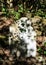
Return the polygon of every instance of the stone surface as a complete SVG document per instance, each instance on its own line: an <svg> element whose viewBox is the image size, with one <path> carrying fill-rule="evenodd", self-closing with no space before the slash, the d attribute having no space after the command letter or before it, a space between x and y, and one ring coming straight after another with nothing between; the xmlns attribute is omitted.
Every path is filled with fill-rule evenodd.
<svg viewBox="0 0 46 65"><path fill-rule="evenodd" d="M18 23L13 24L9 28L10 33L12 33L12 35L14 38L12 38L14 42L14 39L16 37L18 36L21 40L25 42L21 42L27 46L27 56L31 56L31 55L35 57L36 56L36 39L35 40L36 32L33 30L33 27L31 26L31 21L27 17L22 17L22 18L20 18L18 21L16 21ZM8 40L11 41L11 39ZM11 44L11 42L9 44ZM23 48L23 45L22 48ZM17 27L17 26L19 26ZM18 25L17 24L18 24ZM17 25L17 26L16 25Z"/></svg>

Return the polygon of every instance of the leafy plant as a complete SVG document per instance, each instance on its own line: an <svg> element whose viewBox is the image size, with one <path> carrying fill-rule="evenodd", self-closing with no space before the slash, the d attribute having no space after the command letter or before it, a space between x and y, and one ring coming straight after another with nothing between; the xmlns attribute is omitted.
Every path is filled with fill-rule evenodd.
<svg viewBox="0 0 46 65"><path fill-rule="evenodd" d="M44 46L46 46L46 42L44 42Z"/></svg>
<svg viewBox="0 0 46 65"><path fill-rule="evenodd" d="M15 20L20 18L22 13L23 13L23 8L22 4L20 5L18 5L18 11L15 11L14 8L11 12L10 10L10 15L14 17Z"/></svg>
<svg viewBox="0 0 46 65"><path fill-rule="evenodd" d="M2 12L5 12L6 10L7 9L3 7L2 10Z"/></svg>
<svg viewBox="0 0 46 65"><path fill-rule="evenodd" d="M42 49L40 48L38 48L38 52L41 53L42 51Z"/></svg>
<svg viewBox="0 0 46 65"><path fill-rule="evenodd" d="M23 13L23 9L24 11L23 6L22 4L17 6L19 7L18 11L19 13Z"/></svg>
<svg viewBox="0 0 46 65"><path fill-rule="evenodd" d="M35 15L41 16L42 17L46 17L46 13L44 12L40 9L39 10L38 9L36 13L35 11Z"/></svg>
<svg viewBox="0 0 46 65"><path fill-rule="evenodd" d="M46 51L44 51L44 55L46 55Z"/></svg>

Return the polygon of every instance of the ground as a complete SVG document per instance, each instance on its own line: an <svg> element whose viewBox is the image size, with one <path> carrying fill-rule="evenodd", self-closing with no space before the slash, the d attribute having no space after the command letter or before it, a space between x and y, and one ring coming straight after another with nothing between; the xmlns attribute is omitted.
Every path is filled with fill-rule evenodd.
<svg viewBox="0 0 46 65"><path fill-rule="evenodd" d="M16 57L16 54L13 55L11 54L10 47L6 45L3 46L0 45L0 65L15 65L16 64L16 65L24 65L25 63L26 65L46 65L46 42L44 46L44 41L46 41L46 31L45 30L46 30L46 27L45 26L46 26L46 19L44 19L42 20L42 18L40 18L40 17L38 18L38 17L35 17L30 19L34 19L32 20L33 21L33 24L32 25L37 33L38 34L36 38L37 41L37 54L35 58L34 57L28 57L28 58L20 57L18 58ZM4 41L4 37L6 39L5 37L6 36L5 34L7 33L5 30L5 33L4 32L1 33L1 29L3 29L3 28L6 29L7 27L9 27L10 24L11 24L11 22L13 22L13 20L12 19L6 19L4 22L4 23L2 23L0 22L0 44L3 43L3 41L1 43L2 37ZM3 22L3 20L2 19L0 20L1 21ZM42 33L45 33L42 35ZM9 48L6 48L6 46ZM8 21L7 23L6 21ZM36 21L38 21L37 23ZM41 23L39 23L41 21ZM43 32L42 29L43 29ZM43 26L43 25L45 25ZM41 27L43 27L41 28ZM40 30L39 29L40 28ZM7 30L8 30L8 29ZM44 30L45 29L45 30ZM2 35L3 34L3 35ZM5 35L5 36L4 36ZM3 44L2 44L3 45Z"/></svg>

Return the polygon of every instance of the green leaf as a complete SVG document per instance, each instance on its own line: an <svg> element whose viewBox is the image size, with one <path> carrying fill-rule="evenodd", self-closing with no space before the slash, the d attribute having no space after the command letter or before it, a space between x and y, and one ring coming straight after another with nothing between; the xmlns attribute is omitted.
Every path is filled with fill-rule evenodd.
<svg viewBox="0 0 46 65"><path fill-rule="evenodd" d="M4 13L6 9L4 8L2 8L2 10Z"/></svg>
<svg viewBox="0 0 46 65"><path fill-rule="evenodd" d="M20 13L16 12L15 16L17 20L18 18L19 20L20 14Z"/></svg>
<svg viewBox="0 0 46 65"><path fill-rule="evenodd" d="M41 53L42 51L42 49L40 48L38 48L38 52Z"/></svg>
<svg viewBox="0 0 46 65"><path fill-rule="evenodd" d="M46 42L44 42L44 46L46 46Z"/></svg>
<svg viewBox="0 0 46 65"><path fill-rule="evenodd" d="M44 51L45 56L46 55L46 51Z"/></svg>

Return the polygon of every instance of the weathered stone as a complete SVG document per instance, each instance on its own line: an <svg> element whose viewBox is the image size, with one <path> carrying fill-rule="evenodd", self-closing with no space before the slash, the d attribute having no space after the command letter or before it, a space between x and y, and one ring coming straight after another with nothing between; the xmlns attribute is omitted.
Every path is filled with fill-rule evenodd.
<svg viewBox="0 0 46 65"><path fill-rule="evenodd" d="M23 42L20 43L23 43L24 44L25 43L25 45L27 45L27 48L28 50L27 50L27 55L26 56L30 56L31 55L35 57L36 56L36 41L35 40L36 40L35 37L36 36L36 32L33 30L33 27L31 26L31 21L27 17L22 17L22 18L20 18L19 20L17 20L15 24L13 24L9 28L10 33L12 33L12 35L11 36L13 36L14 38L12 38L14 42L14 39L15 37L19 37L20 38L20 42L22 40ZM26 47L24 46L24 47L21 44L20 47L21 49L24 49L25 51ZM12 39L9 39L9 41ZM11 44L11 42L10 43ZM34 43L32 44L32 43ZM18 24L18 25L17 24ZM10 37L9 38L10 38ZM25 49L24 48L25 48ZM21 52L21 51L20 52Z"/></svg>

